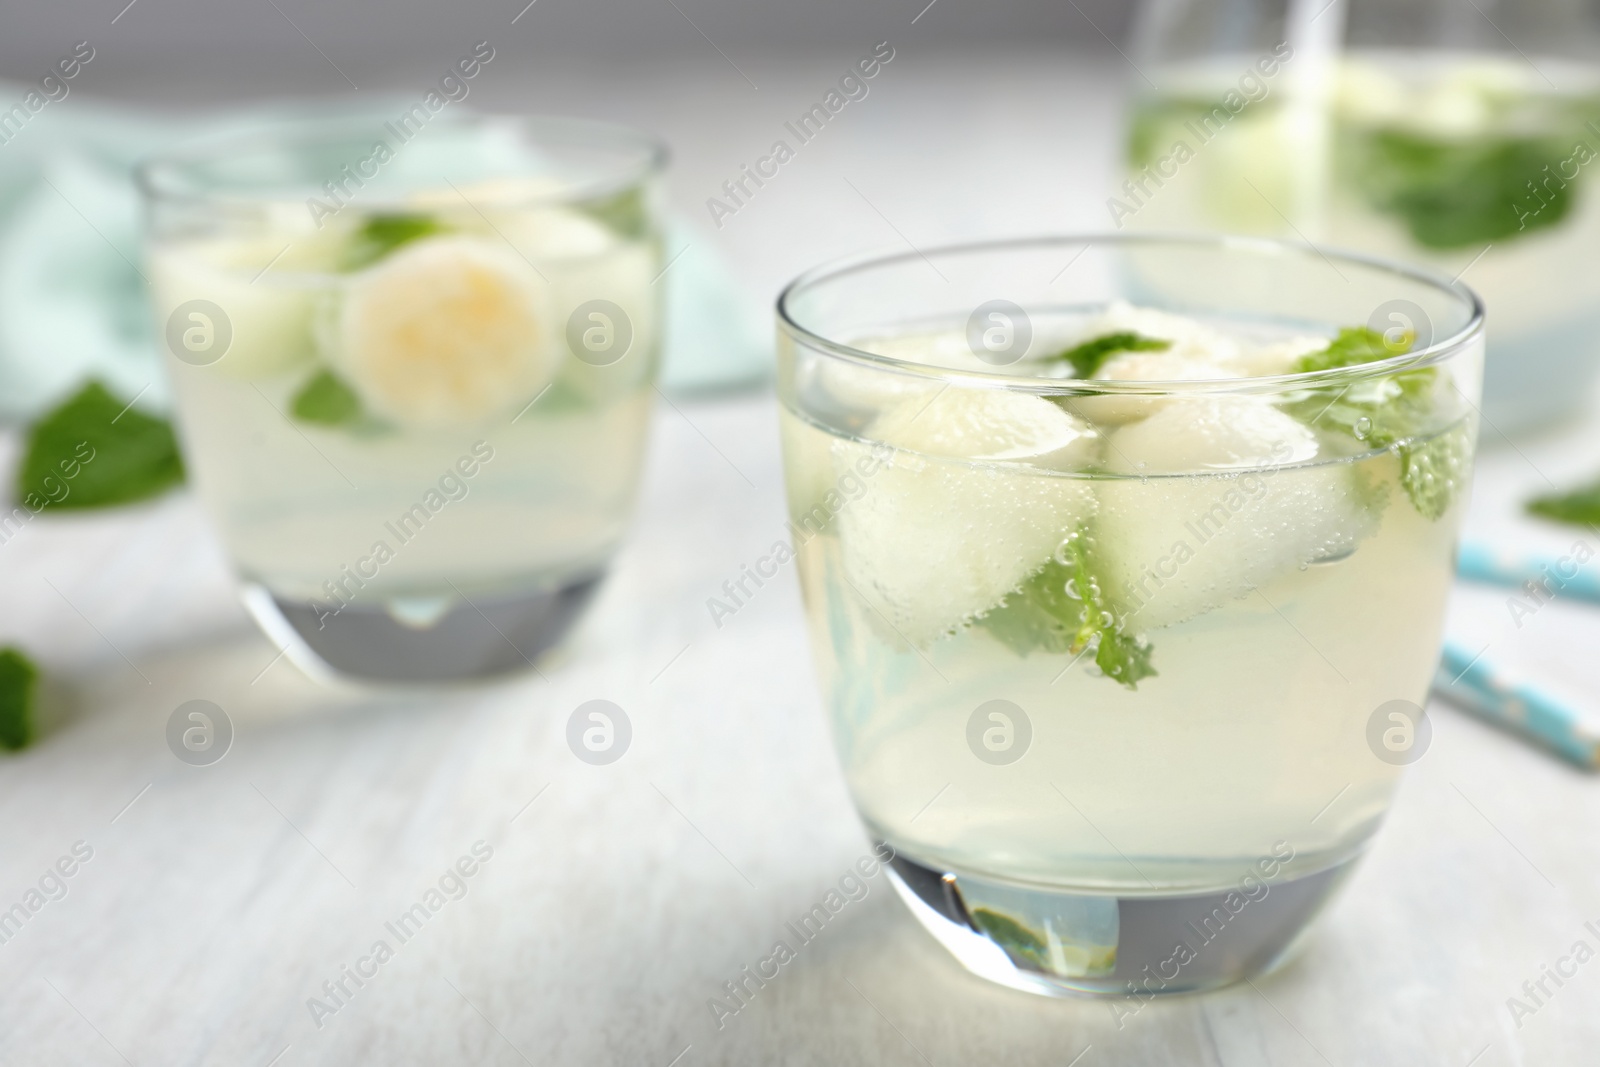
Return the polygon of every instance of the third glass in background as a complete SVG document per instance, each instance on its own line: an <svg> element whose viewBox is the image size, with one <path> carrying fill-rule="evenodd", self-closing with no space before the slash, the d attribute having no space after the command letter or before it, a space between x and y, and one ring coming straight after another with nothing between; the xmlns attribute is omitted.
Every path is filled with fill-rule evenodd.
<svg viewBox="0 0 1600 1067"><path fill-rule="evenodd" d="M1443 0L1280 0L1148 0L1142 12L1134 59L1150 81L1134 108L1126 149L1127 179L1110 204L1116 223L1142 229L1250 233L1324 242L1464 276L1491 310L1483 412L1491 428L1514 434L1581 411L1592 398L1600 360L1600 273L1592 264L1600 240L1600 167L1600 27L1591 11L1569 4L1476 5ZM1372 324L1382 329L1413 326L1402 318Z"/></svg>

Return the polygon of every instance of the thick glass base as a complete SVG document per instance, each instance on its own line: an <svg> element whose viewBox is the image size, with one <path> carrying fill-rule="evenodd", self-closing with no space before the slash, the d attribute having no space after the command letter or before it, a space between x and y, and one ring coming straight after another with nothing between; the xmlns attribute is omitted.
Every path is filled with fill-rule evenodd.
<svg viewBox="0 0 1600 1067"><path fill-rule="evenodd" d="M243 601L263 630L306 672L316 677L341 677L369 683L447 684L473 682L530 669L538 656L552 648L566 635L596 592L602 575L594 574L555 588L500 595L474 595L469 600L453 593L438 597L392 600L371 605L350 604L337 614L316 611L308 602L282 599L258 583L245 584Z"/></svg>
<svg viewBox="0 0 1600 1067"><path fill-rule="evenodd" d="M1311 874L1274 881L1254 880L1245 887L1193 895L1116 897L1019 887L972 875L925 866L897 852L891 864L891 882L922 925L973 973L1011 988L1047 995L1147 996L1201 991L1228 985L1265 972L1288 957L1298 939L1355 864L1357 857Z"/></svg>

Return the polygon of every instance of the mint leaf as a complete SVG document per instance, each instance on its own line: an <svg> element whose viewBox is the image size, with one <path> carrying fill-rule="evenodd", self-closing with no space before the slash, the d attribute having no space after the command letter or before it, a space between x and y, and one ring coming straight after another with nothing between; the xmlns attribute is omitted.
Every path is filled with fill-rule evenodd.
<svg viewBox="0 0 1600 1067"><path fill-rule="evenodd" d="M1173 148L1177 141L1191 142L1194 134L1184 126L1188 122L1202 123L1210 119L1214 124L1217 111L1228 112L1221 97L1182 96L1144 103L1136 107L1131 117L1126 148L1128 161L1135 171L1157 161L1162 153Z"/></svg>
<svg viewBox="0 0 1600 1067"><path fill-rule="evenodd" d="M1126 158L1133 169L1138 170L1155 161L1163 145L1159 140L1169 129L1170 123L1169 112L1170 108L1161 106L1153 107L1146 106L1135 109L1131 116L1126 143Z"/></svg>
<svg viewBox="0 0 1600 1067"><path fill-rule="evenodd" d="M1509 135L1445 138L1392 128L1347 134L1346 172L1350 181L1375 209L1399 216L1416 242L1426 248L1445 249L1484 244L1559 225L1575 207L1576 183L1544 183L1546 166L1554 168L1571 154L1571 142L1560 138Z"/></svg>
<svg viewBox="0 0 1600 1067"><path fill-rule="evenodd" d="M0 747L15 751L21 749L31 742L35 736L34 697L38 670L27 656L15 648L8 647L0 650Z"/></svg>
<svg viewBox="0 0 1600 1067"><path fill-rule="evenodd" d="M581 203L576 205L584 212L595 218L619 235L627 238L642 239L650 233L652 225L651 209L644 186L636 185L613 195Z"/></svg>
<svg viewBox="0 0 1600 1067"><path fill-rule="evenodd" d="M1470 474L1469 456L1472 446L1470 426L1463 420L1448 430L1429 439L1402 442L1396 446L1401 465L1401 482L1418 513L1431 521L1436 521L1446 513L1461 487L1465 485Z"/></svg>
<svg viewBox="0 0 1600 1067"><path fill-rule="evenodd" d="M1036 933L1012 917L988 908L979 907L968 912L974 925L991 940L997 944L1015 960L1021 960L1040 968L1045 968L1048 949L1046 942Z"/></svg>
<svg viewBox="0 0 1600 1067"><path fill-rule="evenodd" d="M1600 524L1600 482L1564 493L1544 495L1528 502L1526 508L1530 514L1558 522L1587 526Z"/></svg>
<svg viewBox="0 0 1600 1067"><path fill-rule="evenodd" d="M1136 689L1138 682L1157 673L1150 664L1152 649L1124 631L1093 572L1084 543L1087 537L1081 532L1066 541L1066 561L1053 557L1042 569L978 621L997 639L1023 657L1036 649L1051 654L1078 654L1095 642L1095 662L1105 674L1130 689Z"/></svg>
<svg viewBox="0 0 1600 1067"><path fill-rule="evenodd" d="M351 388L329 371L323 370L314 375L300 390L292 400L291 413L299 420L325 426L343 426L359 421L362 413L360 400Z"/></svg>
<svg viewBox="0 0 1600 1067"><path fill-rule="evenodd" d="M112 395L103 384L93 380L32 426L15 485L18 498L36 511L47 506L77 509L123 504L152 497L184 482L184 470L173 431L165 420L139 412Z"/></svg>
<svg viewBox="0 0 1600 1067"><path fill-rule="evenodd" d="M1127 351L1161 351L1170 348L1172 341L1150 338L1131 331L1123 331L1100 336L1067 349L1049 358L1067 361L1073 367L1073 378L1088 379L1114 354Z"/></svg>
<svg viewBox="0 0 1600 1067"><path fill-rule="evenodd" d="M1472 438L1465 422L1438 433L1437 370L1428 366L1335 388L1319 386L1285 407L1288 412L1312 427L1339 433L1359 441L1374 450L1394 450L1400 463L1400 482L1416 511L1433 522L1446 513L1468 476ZM1371 328L1344 328L1326 349L1301 357L1293 369L1298 373L1347 367L1389 358L1411 349L1411 337L1396 345Z"/></svg>
<svg viewBox="0 0 1600 1067"><path fill-rule="evenodd" d="M1329 370L1367 363L1403 354L1410 350L1415 338L1409 334L1391 344L1383 334L1366 327L1350 327L1341 329L1333 341L1324 349L1301 357L1293 368L1295 373Z"/></svg>
<svg viewBox="0 0 1600 1067"><path fill-rule="evenodd" d="M1075 572L1053 559L1017 590L1009 594L977 622L1021 657L1035 650L1055 655L1072 653L1085 607L1082 601L1071 597L1065 592L1066 582Z"/></svg>
<svg viewBox="0 0 1600 1067"><path fill-rule="evenodd" d="M421 238L443 232L446 228L433 217L419 214L378 214L368 218L352 237L340 260L340 269L347 272L362 269L386 257L403 245Z"/></svg>

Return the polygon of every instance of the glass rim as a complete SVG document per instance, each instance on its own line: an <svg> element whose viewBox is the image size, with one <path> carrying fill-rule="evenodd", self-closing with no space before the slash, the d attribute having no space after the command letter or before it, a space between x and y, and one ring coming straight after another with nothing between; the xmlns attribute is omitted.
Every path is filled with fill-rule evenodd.
<svg viewBox="0 0 1600 1067"><path fill-rule="evenodd" d="M1347 249L1322 247L1306 241L1224 234L1153 232L1060 234L965 241L918 249L864 252L827 262L802 273L780 291L775 307L780 329L793 339L829 357L875 370L979 388L1000 388L1046 396L1275 393L1353 383L1441 363L1484 334L1486 308L1479 294L1461 281L1430 269ZM1331 265L1337 261L1421 283L1461 300L1470 314L1465 325L1447 337L1420 349L1369 362L1324 370L1233 378L1152 380L1044 378L987 371L946 368L881 355L830 338L799 323L793 312L794 301L812 287L854 274L931 257L1061 246L1170 246L1321 259Z"/></svg>
<svg viewBox="0 0 1600 1067"><path fill-rule="evenodd" d="M277 200L270 187L247 191L207 187L187 177L192 169L218 159L262 149L268 144L282 146L309 145L344 139L365 140L380 136L393 118L374 111L330 117L276 119L251 128L205 134L141 158L134 166L135 181L145 202L179 202L225 206L253 206ZM520 115L462 109L447 115L434 115L422 130L515 127L571 142L586 138L594 145L610 144L635 150L635 157L612 174L555 191L497 199L495 205L513 207L563 203L627 189L665 170L672 155L664 139L628 124L556 114Z"/></svg>

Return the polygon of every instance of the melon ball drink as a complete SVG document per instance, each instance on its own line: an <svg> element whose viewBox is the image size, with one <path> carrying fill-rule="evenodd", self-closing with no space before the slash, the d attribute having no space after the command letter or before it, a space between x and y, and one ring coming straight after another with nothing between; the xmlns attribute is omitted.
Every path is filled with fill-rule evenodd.
<svg viewBox="0 0 1600 1067"><path fill-rule="evenodd" d="M1157 86L1136 106L1128 145L1128 181L1110 207L1119 224L1147 231L1202 230L1316 240L1428 266L1469 281L1493 310L1484 406L1485 421L1504 433L1538 427L1557 417L1586 409L1600 368L1600 274L1591 269L1592 250L1600 240L1600 67L1568 60L1434 50L1359 50L1326 59L1285 45L1248 54L1152 67ZM1411 325L1386 316L1379 329Z"/></svg>
<svg viewBox="0 0 1600 1067"><path fill-rule="evenodd" d="M660 338L660 246L652 194L662 152L630 131L564 121L440 120L405 142L381 122L310 126L288 135L217 145L149 165L143 174L151 218L146 267L170 368L186 462L240 574L248 606L276 642L311 670L395 682L466 680L525 668L561 638L591 597L629 522L639 478Z"/></svg>
<svg viewBox="0 0 1600 1067"><path fill-rule="evenodd" d="M789 510L813 649L845 779L869 834L893 848L896 886L916 917L972 971L1020 989L1139 995L1210 988L1260 972L1279 961L1356 862L1382 821L1413 740L1437 657L1457 526L1468 489L1482 351L1480 307L1462 286L1424 274L1262 240L1100 238L997 243L850 263L801 278L780 299L780 385ZM1366 328L1370 308L1402 299L1433 324L1432 345Z"/></svg>

